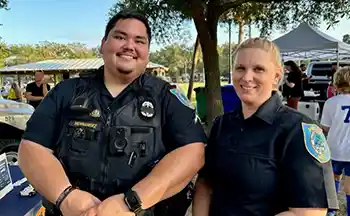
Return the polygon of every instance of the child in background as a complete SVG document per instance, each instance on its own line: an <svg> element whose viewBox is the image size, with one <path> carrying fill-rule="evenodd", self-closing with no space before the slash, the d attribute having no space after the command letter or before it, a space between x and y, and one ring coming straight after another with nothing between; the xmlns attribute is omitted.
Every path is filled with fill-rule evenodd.
<svg viewBox="0 0 350 216"><path fill-rule="evenodd" d="M347 205L347 215L350 216L350 67L340 68L334 75L333 86L335 89L336 95L328 99L325 103L322 115L321 122L322 127L327 137L327 141L330 148L336 189L338 191L342 174L345 174L344 183L344 191L346 195ZM330 210L328 214L330 216L335 215L335 210Z"/></svg>

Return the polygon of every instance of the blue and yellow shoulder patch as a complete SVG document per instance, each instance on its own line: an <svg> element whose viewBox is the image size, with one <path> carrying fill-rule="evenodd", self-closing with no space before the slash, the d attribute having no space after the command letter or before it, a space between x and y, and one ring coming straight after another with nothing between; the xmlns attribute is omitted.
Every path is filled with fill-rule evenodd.
<svg viewBox="0 0 350 216"><path fill-rule="evenodd" d="M302 127L304 138L304 143L307 150L315 159L321 163L326 163L331 160L329 159L331 158L330 151L329 147L327 143L326 138L323 133L321 128L315 124L312 124L302 123Z"/></svg>
<svg viewBox="0 0 350 216"><path fill-rule="evenodd" d="M191 109L195 109L195 108L191 102L192 101L189 101L187 97L179 90L175 88L174 89L170 89L170 92L175 96L176 96L179 101L184 105L190 108Z"/></svg>

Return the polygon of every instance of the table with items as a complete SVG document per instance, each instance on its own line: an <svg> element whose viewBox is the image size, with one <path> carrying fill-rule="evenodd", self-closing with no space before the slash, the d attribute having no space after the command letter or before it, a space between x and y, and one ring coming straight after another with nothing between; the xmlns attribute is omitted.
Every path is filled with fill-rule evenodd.
<svg viewBox="0 0 350 216"><path fill-rule="evenodd" d="M28 181L24 177L19 167L15 165L9 165L9 169L11 176L13 187L13 189L3 197L0 200L0 216L19 216L44 215L40 214L41 204L41 195L35 192L31 186L30 188Z"/></svg>

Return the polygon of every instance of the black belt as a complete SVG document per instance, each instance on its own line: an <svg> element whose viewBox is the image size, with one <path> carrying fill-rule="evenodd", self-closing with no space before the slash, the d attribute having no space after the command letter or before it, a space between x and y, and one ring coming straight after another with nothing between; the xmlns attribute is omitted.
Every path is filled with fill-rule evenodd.
<svg viewBox="0 0 350 216"><path fill-rule="evenodd" d="M117 184L115 183L103 183L96 181L92 179L84 178L73 178L71 182L74 182L74 186L80 189L88 192L92 194L101 200L103 200L111 196L122 193L125 191L121 188L117 188Z"/></svg>

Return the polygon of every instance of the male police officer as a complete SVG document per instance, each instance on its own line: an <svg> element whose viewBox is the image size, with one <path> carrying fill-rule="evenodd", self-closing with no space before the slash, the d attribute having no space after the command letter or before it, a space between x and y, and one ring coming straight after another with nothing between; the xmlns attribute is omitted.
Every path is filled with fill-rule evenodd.
<svg viewBox="0 0 350 216"><path fill-rule="evenodd" d="M75 78L59 83L46 97L28 122L19 150L19 164L26 177L48 202L46 206L49 210L46 215L60 215L59 211L65 216L75 216L88 215L109 216L138 215L161 201L173 196L185 187L204 163L204 143L206 139L204 132L189 101L174 88L164 81L144 72L148 61L151 32L146 18L132 11L122 11L112 18L107 25L101 47L101 51L105 65L95 73L86 77ZM54 205L57 212L51 210Z"/></svg>

